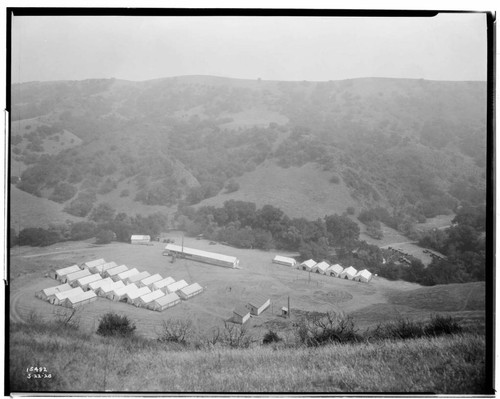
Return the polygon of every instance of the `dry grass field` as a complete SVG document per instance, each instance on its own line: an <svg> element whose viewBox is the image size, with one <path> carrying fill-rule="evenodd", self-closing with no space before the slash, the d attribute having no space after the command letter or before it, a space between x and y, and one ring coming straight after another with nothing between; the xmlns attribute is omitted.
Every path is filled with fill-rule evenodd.
<svg viewBox="0 0 500 399"><path fill-rule="evenodd" d="M368 284L339 279L306 272L271 263L275 252L239 249L219 244L211 246L208 241L185 237L184 246L236 256L240 259L240 269L230 269L188 260L178 259L172 264L170 257L161 255L165 244L157 242L150 246L115 243L99 246L86 242L68 242L44 248L15 247L11 252L10 265L11 286L10 319L15 322L23 322L33 310L42 318L49 319L64 310L34 297L35 291L55 285L56 281L44 276L50 269L63 267L99 258L147 271L153 274L158 273L165 277L171 276L176 280L184 279L189 283L197 282L205 288L203 293L161 313L122 303L116 303L102 298L81 308L78 312L81 327L88 331L95 331L100 317L107 312L112 311L129 316L136 324L138 333L147 337L156 337L163 321L171 319L191 320L198 334L205 336L232 316L233 309L239 305L244 305L255 295L264 295L271 298L272 306L260 316L251 318L246 325L253 336L261 336L271 327L286 333L296 318L309 312L321 312L334 311L352 315L360 327L367 327L401 317L428 318L431 313L458 312L475 320L484 320L484 285L479 283L425 288L406 282L391 282L377 277ZM289 296L293 316L286 320L280 316L282 306L286 306ZM171 233L170 237L181 243L181 233ZM435 298L427 294L444 292L445 287L447 293ZM467 305L463 307L464 295L468 295ZM429 298L437 299L430 307ZM444 302L440 300L443 296L448 299Z"/></svg>

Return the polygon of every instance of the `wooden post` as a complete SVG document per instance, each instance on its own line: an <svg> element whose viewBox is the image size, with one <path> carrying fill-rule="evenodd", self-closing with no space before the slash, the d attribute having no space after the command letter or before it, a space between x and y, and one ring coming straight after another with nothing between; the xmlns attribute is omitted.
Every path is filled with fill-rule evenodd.
<svg viewBox="0 0 500 399"><path fill-rule="evenodd" d="M288 295L288 318L292 317L291 316L290 300L290 298Z"/></svg>

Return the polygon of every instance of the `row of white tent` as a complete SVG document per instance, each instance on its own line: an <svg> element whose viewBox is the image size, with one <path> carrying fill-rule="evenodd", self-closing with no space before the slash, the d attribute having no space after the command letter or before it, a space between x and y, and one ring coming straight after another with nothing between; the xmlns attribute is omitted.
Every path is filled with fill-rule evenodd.
<svg viewBox="0 0 500 399"><path fill-rule="evenodd" d="M325 261L319 262L315 262L312 258L299 264L292 258L277 255L273 260L273 263L281 264L306 271L351 280L365 282L369 282L372 278L372 273L365 269L357 271L354 267L350 266L344 269L341 265L337 264L331 265Z"/></svg>
<svg viewBox="0 0 500 399"><path fill-rule="evenodd" d="M94 300L99 296L115 301L120 301L160 311L177 304L182 299L188 299L202 292L203 288L197 283L189 284L184 280L176 281L171 277L163 278L160 274L151 275L147 272L140 272L134 268L129 270L125 265L118 266L113 262L105 262L103 258L82 265L83 269L76 265L50 272L51 276L60 281L62 285L37 292L36 296L53 304L71 307L76 307Z"/></svg>

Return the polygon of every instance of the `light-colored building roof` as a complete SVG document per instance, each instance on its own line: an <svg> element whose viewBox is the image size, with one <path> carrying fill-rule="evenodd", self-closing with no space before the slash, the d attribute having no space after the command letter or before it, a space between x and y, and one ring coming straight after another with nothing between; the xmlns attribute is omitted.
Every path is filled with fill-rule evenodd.
<svg viewBox="0 0 500 399"><path fill-rule="evenodd" d="M273 259L273 261L285 263L293 265L295 265L296 262L295 259L278 255L276 255Z"/></svg>
<svg viewBox="0 0 500 399"><path fill-rule="evenodd" d="M367 270L368 269L364 269L360 271L356 274L356 277L362 277L366 279L370 279L372 277L372 273Z"/></svg>
<svg viewBox="0 0 500 399"><path fill-rule="evenodd" d="M158 281L160 281L163 279L161 275L159 274L154 274L154 275L144 278L146 279L140 280L140 282L141 284L147 286L148 286Z"/></svg>
<svg viewBox="0 0 500 399"><path fill-rule="evenodd" d="M102 277L98 274L92 274L81 278L77 280L77 284L81 286L83 286L99 280L102 280Z"/></svg>
<svg viewBox="0 0 500 399"><path fill-rule="evenodd" d="M126 294L129 299L132 300L136 299L144 295L151 293L151 290L147 287L141 287L131 291Z"/></svg>
<svg viewBox="0 0 500 399"><path fill-rule="evenodd" d="M136 290L138 290L138 287L134 284L131 284L127 285L122 286L124 287L116 288L113 291L113 293L117 296L122 296L126 294L128 294Z"/></svg>
<svg viewBox="0 0 500 399"><path fill-rule="evenodd" d="M76 272L80 271L81 269L78 265L74 264L76 265L69 266L55 271L57 275L62 276Z"/></svg>
<svg viewBox="0 0 500 399"><path fill-rule="evenodd" d="M250 312L246 307L242 306L237 306L232 312L241 317L243 317L249 314Z"/></svg>
<svg viewBox="0 0 500 399"><path fill-rule="evenodd" d="M110 262L109 262L97 265L91 266L90 265L89 269L96 273L101 273L110 269L112 269L118 266L114 261Z"/></svg>
<svg viewBox="0 0 500 399"><path fill-rule="evenodd" d="M316 263L313 259L308 259L310 260L305 261L300 264L301 266L305 266L309 268L315 267Z"/></svg>
<svg viewBox="0 0 500 399"><path fill-rule="evenodd" d="M104 285L108 284L113 283L113 281L110 277L106 277L108 278L98 280L93 282L90 282L88 286L93 290L96 290Z"/></svg>
<svg viewBox="0 0 500 399"><path fill-rule="evenodd" d="M144 303L149 303L165 295L165 294L163 291L159 290L155 290L151 292L144 295L140 297L140 301Z"/></svg>
<svg viewBox="0 0 500 399"><path fill-rule="evenodd" d="M57 293L67 291L72 289L72 288L69 284L65 283L66 284L62 284L44 289L42 291L43 294L48 297Z"/></svg>
<svg viewBox="0 0 500 399"><path fill-rule="evenodd" d="M189 285L188 284L185 280L181 280L167 286L166 289L167 287L168 292L175 292Z"/></svg>
<svg viewBox="0 0 500 399"><path fill-rule="evenodd" d="M106 263L106 262L103 258L95 260L86 262L83 265L88 268L96 266L102 264Z"/></svg>
<svg viewBox="0 0 500 399"><path fill-rule="evenodd" d="M113 268L109 269L106 270L106 275L110 276L114 276L120 273L122 273L128 270L128 267L125 265L121 265Z"/></svg>
<svg viewBox="0 0 500 399"><path fill-rule="evenodd" d="M203 288L198 283L194 283L192 284L187 286L180 289L179 291L183 294L187 296L189 296L195 293L203 290Z"/></svg>
<svg viewBox="0 0 500 399"><path fill-rule="evenodd" d="M116 281L117 282L112 281L111 283L107 283L98 288L99 291L103 291L102 292L107 294L108 293L119 289L125 287L125 284L120 280Z"/></svg>
<svg viewBox="0 0 500 399"><path fill-rule="evenodd" d="M57 300L61 301L69 297L73 296L78 295L84 292L81 287L77 287L70 290L65 291L56 293L54 294L57 299Z"/></svg>
<svg viewBox="0 0 500 399"><path fill-rule="evenodd" d="M130 283L137 283L142 280L150 276L150 273L146 271L144 271L137 274L135 274L127 278L127 281Z"/></svg>
<svg viewBox="0 0 500 399"><path fill-rule="evenodd" d="M148 235L132 235L131 237L131 241L136 240L150 240L150 236Z"/></svg>
<svg viewBox="0 0 500 399"><path fill-rule="evenodd" d="M66 275L66 279L70 282L72 282L86 276L90 275L92 273L87 269L85 269Z"/></svg>
<svg viewBox="0 0 500 399"><path fill-rule="evenodd" d="M72 304L76 304L83 301L96 297L96 294L92 291L85 291L79 295L67 297L66 300L67 301Z"/></svg>
<svg viewBox="0 0 500 399"><path fill-rule="evenodd" d="M133 269L130 269L118 274L118 278L121 280L123 280L129 277L139 273L139 271L135 268L131 268Z"/></svg>
<svg viewBox="0 0 500 399"><path fill-rule="evenodd" d="M331 272L332 271L338 274L342 273L343 269L344 270L342 266L339 264L334 264L327 269L327 273Z"/></svg>
<svg viewBox="0 0 500 399"><path fill-rule="evenodd" d="M178 245L172 244L166 244L165 250L178 252L196 256L222 261L232 263L234 264L238 259L235 257L206 251L195 249L184 247Z"/></svg>
<svg viewBox="0 0 500 399"><path fill-rule="evenodd" d="M171 294L167 294L154 300L155 303L161 306L163 306L176 301L180 301L180 300L179 296L175 293L169 293Z"/></svg>
<svg viewBox="0 0 500 399"><path fill-rule="evenodd" d="M160 289L165 287L176 282L175 281L172 277L168 277L153 283L153 288L156 289Z"/></svg>
<svg viewBox="0 0 500 399"><path fill-rule="evenodd" d="M344 269L343 274L347 274L353 276L355 276L357 274L357 270L354 267L350 266L348 268Z"/></svg>
<svg viewBox="0 0 500 399"><path fill-rule="evenodd" d="M270 300L270 298L262 295L257 295L247 302L252 306L259 308L263 305L268 301Z"/></svg>
<svg viewBox="0 0 500 399"><path fill-rule="evenodd" d="M325 272L330 266L327 262L323 261L321 262L316 264L314 267L316 270L316 268L322 271L323 272Z"/></svg>

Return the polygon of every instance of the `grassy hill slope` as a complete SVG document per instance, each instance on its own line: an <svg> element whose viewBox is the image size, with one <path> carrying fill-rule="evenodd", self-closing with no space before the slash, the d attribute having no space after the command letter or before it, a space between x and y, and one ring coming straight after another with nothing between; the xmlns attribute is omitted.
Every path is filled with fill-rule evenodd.
<svg viewBox="0 0 500 399"><path fill-rule="evenodd" d="M10 359L10 382L12 391L58 391L87 392L92 391L211 392L319 392L338 393L387 392L457 394L477 394L486 392L485 346L484 337L469 334L438 338L345 345L331 345L314 349L300 348L255 347L250 349L232 349L218 348L195 350L174 349L171 345L137 339L116 339L81 333L70 328L43 325L34 320L30 325L11 324ZM26 365L43 365L51 375L51 379L26 379Z"/></svg>

